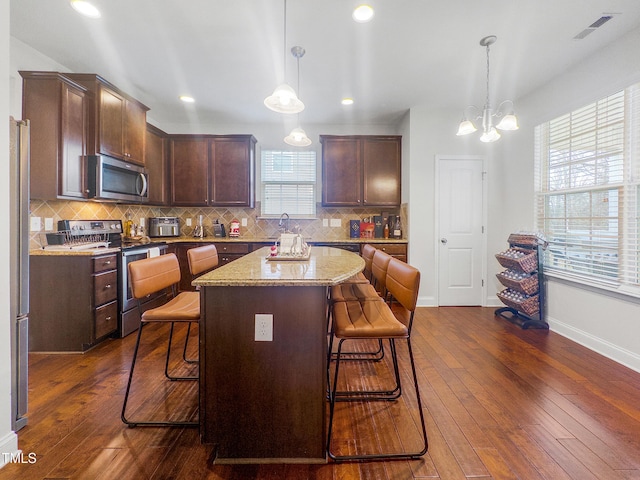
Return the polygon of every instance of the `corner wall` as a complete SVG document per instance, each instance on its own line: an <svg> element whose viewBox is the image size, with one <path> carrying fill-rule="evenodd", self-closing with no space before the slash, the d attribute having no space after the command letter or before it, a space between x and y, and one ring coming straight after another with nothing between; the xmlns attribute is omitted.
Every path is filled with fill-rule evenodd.
<svg viewBox="0 0 640 480"><path fill-rule="evenodd" d="M504 225L506 230L521 228L521 218L528 220L523 223L533 229L534 221L534 192L533 188L534 162L534 145L533 130L535 126L640 81L640 57L637 52L640 41L640 27L604 48L586 60L574 66L538 90L516 102L521 127L514 141L505 145L500 162L503 166L505 178L513 179L504 186ZM547 318L551 329L610 358L640 372L640 299L613 295L549 277L547 283Z"/></svg>
<svg viewBox="0 0 640 480"><path fill-rule="evenodd" d="M0 235L0 265L4 266L0 271L0 467L7 463L8 454L15 454L18 449L17 435L11 430L11 371L10 316L10 275L8 270L10 250L9 235ZM0 117L4 123L0 131L0 221L4 225L8 225L10 212L9 197L9 175L10 171L8 158L9 154L8 119L10 112L9 40L9 29L10 7L9 2L0 2L0 68L2 72L0 76Z"/></svg>

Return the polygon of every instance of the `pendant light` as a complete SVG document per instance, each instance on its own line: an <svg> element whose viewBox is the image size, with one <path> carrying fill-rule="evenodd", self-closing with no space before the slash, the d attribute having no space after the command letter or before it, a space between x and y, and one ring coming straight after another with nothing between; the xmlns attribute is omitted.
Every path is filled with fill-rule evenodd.
<svg viewBox="0 0 640 480"><path fill-rule="evenodd" d="M298 115L298 126L291 131L289 135L284 138L285 143L289 144L289 145L302 147L310 145L312 142L307 136L305 131L300 127L299 114ZM305 48L298 46L294 46L291 50L292 55L297 59L297 87L299 93L300 91L300 70L299 65L300 59L305 53Z"/></svg>
<svg viewBox="0 0 640 480"><path fill-rule="evenodd" d="M494 113L491 107L489 89L489 47L497 40L496 36L492 35L480 39L480 45L486 47L486 63L487 67L486 82L486 100L482 112L474 105L468 106L463 112L463 116L456 135L460 136L469 134L478 131L474 121L482 120L483 131L480 140L486 143L497 141L501 136L498 130L509 131L519 129L517 118L514 112L513 102L510 100L503 101ZM494 119L500 119L498 123L494 127Z"/></svg>
<svg viewBox="0 0 640 480"><path fill-rule="evenodd" d="M287 9L286 4L286 0L284 0L284 23L283 50L284 54L283 57L284 65L283 63L284 83L278 86L271 95L267 97L264 101L265 106L270 109L279 113L292 114L298 113L304 109L304 103L297 97L296 93L286 82L286 13Z"/></svg>

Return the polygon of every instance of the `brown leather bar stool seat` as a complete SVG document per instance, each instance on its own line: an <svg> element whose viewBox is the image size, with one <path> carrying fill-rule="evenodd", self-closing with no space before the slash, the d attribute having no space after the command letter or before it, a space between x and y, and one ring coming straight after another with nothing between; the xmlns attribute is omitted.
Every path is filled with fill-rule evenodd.
<svg viewBox="0 0 640 480"><path fill-rule="evenodd" d="M397 314L387 303L377 300L335 302L332 306L333 318L329 352L333 347L333 339L338 339L333 380L329 382L329 391L330 411L326 449L330 458L339 461L352 461L418 458L427 453L428 443L416 370L411 343L411 333L420 280L420 272L413 267L395 258L391 258L388 263L385 288L394 300ZM396 346L397 340L406 340L416 398L416 406L419 413L422 444L420 448L413 451L391 452L349 455L337 455L332 450L332 436L336 402L391 401L398 399L402 394L402 388ZM349 340L375 339L389 341L395 384L392 388L376 390L357 390L337 391L341 363L343 359L343 344ZM356 446L356 451L362 451L361 447ZM399 433L403 433L403 429L399 429Z"/></svg>
<svg viewBox="0 0 640 480"><path fill-rule="evenodd" d="M171 380L198 380L198 376L171 376L168 371L174 327L175 323L185 322L196 323L200 320L200 299L199 292L182 292L177 294L177 286L180 280L180 270L177 258L174 253L144 259L132 262L128 265L131 283L132 294L138 301L138 308L141 314L141 323L139 327L121 414L121 418L124 423L132 427L139 426L165 426L194 427L199 426L199 421L135 421L127 418L126 411L135 367L144 327L151 323L170 323L170 328L165 365L165 376ZM172 292L172 297L166 304L142 312L141 300L152 293L170 288Z"/></svg>

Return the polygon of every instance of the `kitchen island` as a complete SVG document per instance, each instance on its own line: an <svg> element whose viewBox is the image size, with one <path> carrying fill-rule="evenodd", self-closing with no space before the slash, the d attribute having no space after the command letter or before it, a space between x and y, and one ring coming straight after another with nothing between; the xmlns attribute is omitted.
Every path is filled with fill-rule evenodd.
<svg viewBox="0 0 640 480"><path fill-rule="evenodd" d="M325 462L325 419L327 327L326 323L327 289L352 277L364 268L364 260L355 253L329 247L312 247L309 260L268 261L269 248L262 248L198 278L193 284L200 287L203 317L200 323L200 433L202 442L216 445L216 463L304 463ZM257 336L269 336L272 329L271 340L256 340Z"/></svg>

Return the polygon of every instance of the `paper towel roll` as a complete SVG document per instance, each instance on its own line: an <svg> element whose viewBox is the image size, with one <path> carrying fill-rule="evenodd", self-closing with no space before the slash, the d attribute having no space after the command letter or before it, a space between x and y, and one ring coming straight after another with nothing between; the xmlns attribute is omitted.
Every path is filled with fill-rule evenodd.
<svg viewBox="0 0 640 480"><path fill-rule="evenodd" d="M147 253L147 257L150 258L156 257L160 255L160 251L159 247L150 247Z"/></svg>

